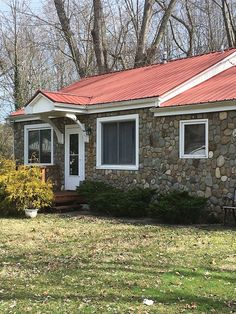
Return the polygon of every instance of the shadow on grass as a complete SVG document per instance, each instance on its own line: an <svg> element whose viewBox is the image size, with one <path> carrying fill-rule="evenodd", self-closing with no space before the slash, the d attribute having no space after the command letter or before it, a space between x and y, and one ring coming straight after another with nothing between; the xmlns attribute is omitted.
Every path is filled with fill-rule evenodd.
<svg viewBox="0 0 236 314"><path fill-rule="evenodd" d="M82 271L93 271L108 272L121 271L125 273L131 273L136 274L139 276L158 276L167 273L176 277L176 273L185 277L204 277L206 272L210 272L209 276L213 279L222 280L233 283L236 283L236 274L234 270L222 270L215 267L199 266L196 268L182 267L179 265L175 265L173 259L168 257L164 263L159 261L160 260L154 261L149 260L148 262L135 260L135 259L124 257L124 260L116 260L116 256L113 256L113 261L99 261L97 256L92 254L90 255L81 255L71 256L67 254L63 254L59 255L51 253L49 254L41 250L32 252L29 254L10 254L0 258L0 267L6 265L16 266L23 269L24 268L28 271L34 270L35 268L40 269L44 274L51 270L54 271L62 270L71 271L80 269Z"/></svg>
<svg viewBox="0 0 236 314"><path fill-rule="evenodd" d="M206 272L210 272L209 276L211 281L220 286L224 286L224 282L235 284L236 280L233 272L225 272L220 274L218 269L201 268L195 271L188 268L166 263L162 265L153 262L147 266L141 261L135 261L131 260L124 263L116 261L108 262L98 262L90 264L89 258L83 260L76 258L66 260L67 257L63 255L59 256L47 255L39 252L34 254L33 260L28 260L26 255L9 256L4 261L11 263L22 270L26 270L29 274L28 281L34 284L34 294L25 285L25 281L14 277L9 280L6 276L1 283L0 287L5 289L14 286L14 291L0 295L1 300L26 300L31 299L32 301L43 302L48 296L40 295L40 291L51 290L53 293L48 292L51 300L62 300L67 298L77 302L84 298L91 299L91 302L113 302L126 304L141 303L144 297L152 298L156 303L161 303L165 305L176 304L189 304L193 302L203 310L215 309L220 313L224 313L227 308L227 303L233 302L228 298L220 297L220 292L209 294L209 284L204 277ZM150 287L156 278L161 278L161 282L158 287L144 289L137 283L141 280L148 282ZM198 279L192 283L196 289L196 293L191 293L188 288L188 279ZM173 288L171 281L181 278L183 282L181 287ZM61 278L65 275L69 278L65 283ZM199 289L203 291L204 296L200 295ZM0 260L1 265L4 260ZM39 271L34 273L34 269ZM55 292L59 290L61 294Z"/></svg>
<svg viewBox="0 0 236 314"><path fill-rule="evenodd" d="M23 214L13 215L9 215L11 216L5 215L0 215L0 219L3 220L20 220L24 219L24 220L28 218L24 215L26 214L21 213Z"/></svg>
<svg viewBox="0 0 236 314"><path fill-rule="evenodd" d="M222 298L218 296L200 296L197 291L195 294L188 292L179 290L175 292L171 291L167 288L165 291L158 289L147 289L144 291L138 287L132 287L123 283L122 287L118 287L110 282L104 282L103 287L98 286L96 290L92 289L92 294L88 283L87 287L83 287L85 286L65 284L62 288L62 282L54 282L54 286L49 282L40 288L34 287L34 293L26 290L30 288L23 287L15 288L13 292L0 295L2 301L10 301L14 300L19 301L29 301L32 306L34 302L41 303L56 301L56 302L68 299L73 302L83 302L89 299L91 304L102 302L115 304L133 306L142 304L143 299L148 297L154 300L154 304L158 306L158 302L165 306L173 306L177 305L184 308L188 304L195 304L199 311L215 309L216 313L234 313L235 306L233 301L228 299ZM43 289L47 289L47 293L43 292ZM59 287L61 294L57 292Z"/></svg>
<svg viewBox="0 0 236 314"><path fill-rule="evenodd" d="M84 219L90 222L96 221L99 219L106 221L112 224L123 224L137 226L146 226L144 225L153 226L157 226L169 228L175 228L179 229L184 228L195 228L206 231L236 231L236 224L229 225L225 225L221 223L215 224L190 224L184 225L178 224L168 224L164 223L159 220L146 217L140 218L113 217L108 215L103 214L99 214L95 212L90 212L90 214L83 215L83 211L75 212L59 214L60 218L71 219Z"/></svg>

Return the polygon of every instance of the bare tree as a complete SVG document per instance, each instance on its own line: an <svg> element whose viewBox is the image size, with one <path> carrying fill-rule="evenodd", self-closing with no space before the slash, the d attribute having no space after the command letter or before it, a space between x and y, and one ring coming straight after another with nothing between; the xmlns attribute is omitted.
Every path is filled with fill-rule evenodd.
<svg viewBox="0 0 236 314"><path fill-rule="evenodd" d="M227 0L222 0L221 3L222 3L221 7L224 21L229 47L235 47L236 43L236 31L233 17L228 3Z"/></svg>
<svg viewBox="0 0 236 314"><path fill-rule="evenodd" d="M70 24L70 19L67 17L64 4L64 1L60 0L54 0L54 2L62 30L65 37L65 39L69 47L71 54L71 56L75 65L77 72L80 77L84 77L85 75L84 65L83 63L82 56L76 43L73 32L72 32Z"/></svg>
<svg viewBox="0 0 236 314"><path fill-rule="evenodd" d="M217 1L218 0L213 0L214 3L221 9L224 22L225 29L226 31L227 39L229 47L235 47L236 45L236 29L234 21L233 14L230 8L230 6L227 0L223 0Z"/></svg>
<svg viewBox="0 0 236 314"><path fill-rule="evenodd" d="M140 31L138 35L137 46L135 58L135 67L137 67L141 66L147 62L147 56L146 45L148 34L150 30L150 26L151 20L153 16L153 6L155 2L155 0L145 0L142 22Z"/></svg>
<svg viewBox="0 0 236 314"><path fill-rule="evenodd" d="M5 12L0 12L0 85L1 115L6 115L9 111L22 107L38 88L45 89L57 90L71 83L81 77L85 77L97 73L105 73L110 71L137 67L159 61L164 50L167 50L169 59L181 56L189 56L219 49L223 43L226 48L236 46L235 7L235 0L100 0L48 0L37 13L27 5L26 0L9 0L9 9Z"/></svg>
<svg viewBox="0 0 236 314"><path fill-rule="evenodd" d="M109 71L108 66L107 53L105 29L105 22L103 13L103 9L101 0L93 0L94 16L94 26L92 31L91 32L93 40L94 50L99 74L105 73Z"/></svg>
<svg viewBox="0 0 236 314"><path fill-rule="evenodd" d="M154 59L156 54L157 49L159 46L164 36L165 32L167 26L172 12L177 1L178 0L170 0L169 4L167 8L164 13L160 26L152 42L151 46L148 51L147 56L147 63L149 63L153 62Z"/></svg>
<svg viewBox="0 0 236 314"><path fill-rule="evenodd" d="M163 15L160 21L160 25L156 29L154 34L154 38L152 40L149 44L149 37L151 29L151 21L154 15L154 3L158 2L155 0L145 0L142 19L141 27L138 36L134 67L138 67L143 65L152 63L155 60L157 51L162 41L171 15L177 1L178 0L170 0L169 4L163 11ZM162 8L163 10L163 5Z"/></svg>
<svg viewBox="0 0 236 314"><path fill-rule="evenodd" d="M28 47L26 47L23 44L26 34L25 21L24 17L20 16L19 13L20 8L24 7L24 3L20 4L18 1L14 1L9 4L9 9L10 11L9 16L2 16L1 21L2 21L0 29L2 42L2 51L3 57L2 68L5 73L5 84L1 88L6 89L12 86L12 93L11 97L13 101L15 109L21 108L24 104L27 98L27 76L24 72L24 68L26 61L25 57L28 56L26 52Z"/></svg>

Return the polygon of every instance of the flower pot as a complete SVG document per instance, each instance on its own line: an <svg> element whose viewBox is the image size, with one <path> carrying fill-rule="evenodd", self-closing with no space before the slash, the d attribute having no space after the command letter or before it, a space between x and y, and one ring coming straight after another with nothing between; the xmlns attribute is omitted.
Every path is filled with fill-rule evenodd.
<svg viewBox="0 0 236 314"><path fill-rule="evenodd" d="M25 209L25 213L26 217L31 218L35 218L37 215L38 209Z"/></svg>

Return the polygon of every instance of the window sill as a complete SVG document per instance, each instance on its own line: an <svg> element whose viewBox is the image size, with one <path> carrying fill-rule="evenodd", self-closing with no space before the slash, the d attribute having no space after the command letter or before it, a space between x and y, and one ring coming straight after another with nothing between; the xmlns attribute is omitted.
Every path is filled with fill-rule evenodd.
<svg viewBox="0 0 236 314"><path fill-rule="evenodd" d="M128 171L137 170L135 171L139 170L139 169L138 165L100 165L95 167L97 168L95 169L106 170L130 170Z"/></svg>
<svg viewBox="0 0 236 314"><path fill-rule="evenodd" d="M195 156L189 155L186 155L178 157L181 159L207 159L210 157L206 156Z"/></svg>
<svg viewBox="0 0 236 314"><path fill-rule="evenodd" d="M55 166L55 164L47 164L35 163L29 164L31 163L25 163L24 166L35 166L42 167L51 166Z"/></svg>

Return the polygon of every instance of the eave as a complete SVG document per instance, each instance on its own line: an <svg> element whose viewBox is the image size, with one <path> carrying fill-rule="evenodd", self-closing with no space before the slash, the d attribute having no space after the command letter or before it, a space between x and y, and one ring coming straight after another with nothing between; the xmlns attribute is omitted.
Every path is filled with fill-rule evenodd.
<svg viewBox="0 0 236 314"><path fill-rule="evenodd" d="M159 97L152 97L143 99L127 100L123 101L100 104L92 105L74 105L70 104L53 102L42 95L42 99L46 100L44 107L40 106L35 107L39 98L38 94L34 100L25 108L26 114L20 115L10 116L9 119L11 121L20 122L32 120L40 120L40 114L47 114L51 118L57 118L65 115L65 113L71 113L79 115L88 114L92 114L106 112L112 112L124 110L131 110L143 108L150 108L159 105Z"/></svg>
<svg viewBox="0 0 236 314"><path fill-rule="evenodd" d="M155 117L163 117L168 116L185 115L192 114L217 112L228 111L236 110L236 99L231 99L229 100L225 100L212 102L208 102L197 104L175 105L167 107L152 108L151 110L154 114Z"/></svg>

